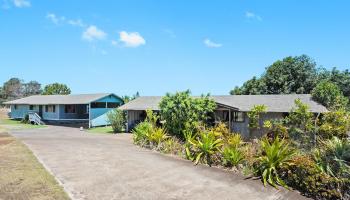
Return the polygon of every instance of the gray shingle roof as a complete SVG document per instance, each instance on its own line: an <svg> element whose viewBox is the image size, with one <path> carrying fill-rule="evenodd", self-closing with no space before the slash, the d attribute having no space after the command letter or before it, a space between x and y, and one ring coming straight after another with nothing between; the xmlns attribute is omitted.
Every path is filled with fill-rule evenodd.
<svg viewBox="0 0 350 200"><path fill-rule="evenodd" d="M15 104L19 104L38 105L59 104L87 104L96 100L100 99L109 95L115 95L111 93L101 93L99 94L88 94L68 95L36 95L23 98L11 101L5 102L3 103L8 105Z"/></svg>
<svg viewBox="0 0 350 200"><path fill-rule="evenodd" d="M320 113L327 112L327 109L322 105L316 102L311 99L311 95L307 94L289 94L287 95L233 95L215 96L211 96L215 102L221 104L236 108L237 108L241 111L249 111L254 105L258 105L263 104L267 106L267 112L289 112L294 106L294 100L299 99L304 103L308 104L311 112ZM120 107L120 109L125 110L145 110L150 109L155 110L159 110L158 105L161 100L162 96L147 96L143 97L140 97Z"/></svg>

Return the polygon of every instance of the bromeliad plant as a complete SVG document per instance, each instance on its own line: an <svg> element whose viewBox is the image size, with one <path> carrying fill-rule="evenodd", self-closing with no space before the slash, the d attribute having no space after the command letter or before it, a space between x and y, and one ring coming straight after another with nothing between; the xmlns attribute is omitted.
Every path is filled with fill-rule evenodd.
<svg viewBox="0 0 350 200"><path fill-rule="evenodd" d="M190 141L190 142L193 146L195 149L195 156L194 154L195 161L196 166L200 161L207 164L211 167L212 161L212 156L218 152L219 152L222 145L222 140L218 138L215 136L215 132L211 131L204 131L200 133L197 139L198 140Z"/></svg>
<svg viewBox="0 0 350 200"><path fill-rule="evenodd" d="M223 160L223 164L226 166L232 167L236 167L243 161L244 157L244 155L242 151L238 148L227 146L228 147L224 147L222 152Z"/></svg>
<svg viewBox="0 0 350 200"><path fill-rule="evenodd" d="M295 152L295 151L290 148L288 143L283 139L279 139L277 136L274 141L270 142L266 137L261 140L261 147L262 153L260 157L258 157L257 163L255 171L261 177L263 182L266 187L267 182L268 183L277 188L277 184L282 186L288 188L287 186L279 176L278 173L281 167L289 164L291 159Z"/></svg>

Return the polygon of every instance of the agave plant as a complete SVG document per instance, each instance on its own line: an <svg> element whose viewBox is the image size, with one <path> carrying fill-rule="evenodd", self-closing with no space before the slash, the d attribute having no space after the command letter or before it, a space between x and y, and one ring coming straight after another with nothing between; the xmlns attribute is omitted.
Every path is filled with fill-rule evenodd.
<svg viewBox="0 0 350 200"><path fill-rule="evenodd" d="M219 151L221 146L222 146L222 140L217 138L216 137L214 132L212 131L205 131L200 133L198 138L194 141L190 141L190 142L194 147L196 149L195 156L195 163L196 165L201 161L205 161L203 162L207 163L210 167L212 163L211 160L211 156Z"/></svg>
<svg viewBox="0 0 350 200"><path fill-rule="evenodd" d="M265 186L268 183L277 188L277 184L287 188L287 186L279 176L278 174L278 170L285 165L289 164L291 159L295 152L290 148L288 143L284 139L280 139L276 136L275 140L270 143L267 138L262 138L261 143L262 155L258 159L258 163L255 170L257 174L261 176L262 179Z"/></svg>
<svg viewBox="0 0 350 200"><path fill-rule="evenodd" d="M148 122L141 122L134 128L132 132L133 134L133 140L135 144L142 146L146 144L147 143L147 139L148 135L152 132L153 128L151 124Z"/></svg>
<svg viewBox="0 0 350 200"><path fill-rule="evenodd" d="M148 141L149 141L151 145L156 146L156 147L158 150L161 143L162 142L169 138L169 137L166 132L164 128L156 127L148 134L147 135Z"/></svg>
<svg viewBox="0 0 350 200"><path fill-rule="evenodd" d="M242 162L244 158L244 156L241 150L239 150L239 148L232 147L226 146L228 147L224 147L222 152L223 160L224 165L229 166L236 166Z"/></svg>
<svg viewBox="0 0 350 200"><path fill-rule="evenodd" d="M314 152L314 158L317 164L322 171L334 177L340 178L344 175L350 175L350 142L346 140L342 140L337 137L333 137L331 140L321 141L320 149L316 149Z"/></svg>

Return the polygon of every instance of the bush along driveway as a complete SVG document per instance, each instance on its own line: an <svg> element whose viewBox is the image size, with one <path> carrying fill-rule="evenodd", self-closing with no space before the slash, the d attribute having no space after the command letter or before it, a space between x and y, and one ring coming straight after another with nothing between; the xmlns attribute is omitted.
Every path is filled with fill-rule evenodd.
<svg viewBox="0 0 350 200"><path fill-rule="evenodd" d="M45 129L19 130L11 133L29 146L32 150L45 164L74 199L201 199L243 199L247 200L254 199L304 199L304 197L295 192L284 189L277 190L272 187L264 187L259 180L245 180L246 177L231 173L223 170L202 165L194 166L192 162L145 149L134 145L131 134L90 134L75 128L49 126Z"/></svg>

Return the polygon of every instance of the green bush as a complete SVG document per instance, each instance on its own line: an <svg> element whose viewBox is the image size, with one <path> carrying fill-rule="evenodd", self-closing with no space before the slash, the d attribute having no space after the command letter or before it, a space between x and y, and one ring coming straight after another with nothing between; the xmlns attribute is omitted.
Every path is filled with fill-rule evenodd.
<svg viewBox="0 0 350 200"><path fill-rule="evenodd" d="M293 188L298 190L307 196L312 197L316 199L349 199L349 179L343 181L336 178L330 176L323 172L319 169L314 161L310 156L304 155L298 155L293 157L289 165L283 165L280 170L279 173L286 184Z"/></svg>
<svg viewBox="0 0 350 200"><path fill-rule="evenodd" d="M282 139L282 140L276 137L274 141L270 142L266 137L261 140L261 147L262 153L258 159L255 167L255 171L257 175L261 176L263 182L266 187L267 182L276 188L278 184L282 186L287 187L287 186L279 176L278 173L281 168L285 165L288 165L294 153L294 152L289 146L288 142Z"/></svg>
<svg viewBox="0 0 350 200"><path fill-rule="evenodd" d="M150 132L149 131L146 135L147 140L151 146L151 148L155 147L157 150L160 149L160 146L162 142L169 138L169 137L166 132L165 129L158 127L154 127L156 128L152 128Z"/></svg>
<svg viewBox="0 0 350 200"><path fill-rule="evenodd" d="M161 114L162 120L165 120L165 126L169 133L176 136L181 139L185 138L184 137L184 131L189 127L194 127L200 122L207 122L212 114L216 106L215 102L211 99L210 99L209 95L198 98L194 98L190 96L190 91L183 92L179 92L173 95L168 93L160 102L159 107L161 110Z"/></svg>
<svg viewBox="0 0 350 200"><path fill-rule="evenodd" d="M183 146L178 139L174 137L171 137L166 140L162 142L162 146L161 151L164 153L177 155L181 155L182 154Z"/></svg>
<svg viewBox="0 0 350 200"><path fill-rule="evenodd" d="M126 121L125 112L116 108L116 109L113 110L107 113L107 120L111 125L114 133L119 133L125 130L125 125Z"/></svg>

